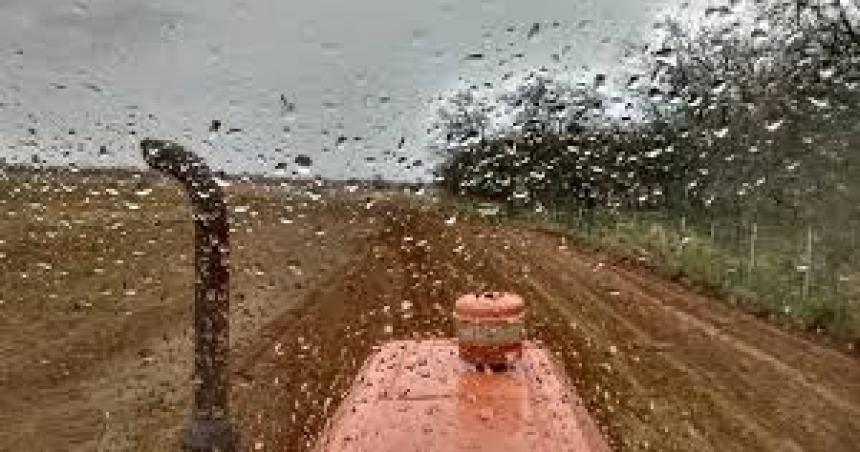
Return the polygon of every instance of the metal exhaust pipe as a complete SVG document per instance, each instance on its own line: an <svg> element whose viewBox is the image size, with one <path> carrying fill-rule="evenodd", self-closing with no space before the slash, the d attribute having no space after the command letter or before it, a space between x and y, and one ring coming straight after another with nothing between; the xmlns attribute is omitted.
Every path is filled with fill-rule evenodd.
<svg viewBox="0 0 860 452"><path fill-rule="evenodd" d="M229 414L229 250L229 230L224 194L205 162L192 152L173 142L147 139L141 142L143 157L149 167L172 177L182 184L191 202L194 224L195 250L194 347L193 408L183 437L183 450L191 452L235 452L238 448L238 436Z"/></svg>

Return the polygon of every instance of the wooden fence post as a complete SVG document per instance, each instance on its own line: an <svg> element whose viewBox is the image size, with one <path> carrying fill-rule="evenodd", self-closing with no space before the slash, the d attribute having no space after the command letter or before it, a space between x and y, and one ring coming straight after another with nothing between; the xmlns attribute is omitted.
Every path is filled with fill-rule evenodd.
<svg viewBox="0 0 860 452"><path fill-rule="evenodd" d="M811 285L811 277L813 269L812 259L813 259L812 251L813 243L813 231L812 226L810 223L807 228L806 247L806 254L805 258L806 262L806 266L802 290L802 300L805 301L808 299Z"/></svg>
<svg viewBox="0 0 860 452"><path fill-rule="evenodd" d="M749 252L748 273L748 283L752 284L752 278L756 260L756 243L758 232L757 227L757 223L753 222L751 226L750 237L750 248Z"/></svg>
<svg viewBox="0 0 860 452"><path fill-rule="evenodd" d="M682 215L680 225L680 234L678 250L679 256L683 256L685 244L684 240L687 234L686 215Z"/></svg>

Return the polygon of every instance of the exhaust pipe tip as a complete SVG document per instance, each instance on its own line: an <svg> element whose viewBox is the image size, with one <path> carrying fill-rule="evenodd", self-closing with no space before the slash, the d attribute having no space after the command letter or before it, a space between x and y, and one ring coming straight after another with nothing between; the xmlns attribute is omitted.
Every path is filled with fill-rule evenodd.
<svg viewBox="0 0 860 452"><path fill-rule="evenodd" d="M152 169L167 173L180 179L186 179L195 169L208 170L204 162L200 158L177 143L165 140L149 139L145 139L140 142L143 158L147 165Z"/></svg>

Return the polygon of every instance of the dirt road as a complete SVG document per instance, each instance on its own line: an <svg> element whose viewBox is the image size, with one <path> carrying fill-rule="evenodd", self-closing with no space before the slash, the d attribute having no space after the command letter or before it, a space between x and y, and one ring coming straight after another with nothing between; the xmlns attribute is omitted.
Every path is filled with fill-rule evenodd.
<svg viewBox="0 0 860 452"><path fill-rule="evenodd" d="M645 272L609 263L606 257L582 251L560 235L459 219L455 222L434 209L390 208L382 216L385 225L354 260L311 293L302 306L270 324L265 338L244 352L236 367L243 384L235 391L250 446L266 450L302 450L309 445L326 418L335 409L357 368L377 342L390 338L447 336L452 331L449 315L454 297L463 291L490 288L520 292L531 302L530 334L556 352L617 450L755 451L762 450L854 451L860 442L860 363L856 358L784 332L767 323Z"/></svg>
<svg viewBox="0 0 860 452"><path fill-rule="evenodd" d="M753 451L758 450L854 451L860 442L860 359L803 338L637 268L588 251L554 233L466 218L425 198L369 201L362 196L322 206L317 195L284 200L284 193L231 188L234 247L232 255L234 406L248 450L306 451L347 390L359 366L380 342L396 338L450 336L452 300L465 291L489 289L517 291L530 302L529 335L554 351L617 450ZM135 201L139 207L130 210L127 202L66 200L52 205L24 199L7 201L18 213L1 221L0 266L0 450L174 450L189 402L190 229L181 195L175 189Z"/></svg>

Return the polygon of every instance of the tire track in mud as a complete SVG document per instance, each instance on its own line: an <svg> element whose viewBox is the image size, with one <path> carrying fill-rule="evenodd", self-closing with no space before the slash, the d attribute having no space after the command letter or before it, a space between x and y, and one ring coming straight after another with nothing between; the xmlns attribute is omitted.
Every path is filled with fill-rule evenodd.
<svg viewBox="0 0 860 452"><path fill-rule="evenodd" d="M856 359L836 351L795 337L768 324L738 312L725 312L721 315L716 311L722 311L722 305L709 310L703 303L713 304L713 300L708 300L687 292L686 297L680 296L678 291L674 291L658 286L632 271L614 266L613 271L616 277L622 277L664 309L670 310L674 315L691 323L755 358L771 365L799 382L829 402L856 416L860 416L860 375ZM820 386L823 382L809 379L823 366L839 370L832 378L839 378L839 386ZM780 349L779 357L767 350ZM664 299L671 300L671 304L660 301Z"/></svg>
<svg viewBox="0 0 860 452"><path fill-rule="evenodd" d="M785 338L787 343L780 344L772 340L769 334L775 328L755 319L747 318L745 322L737 322L747 315L734 311L727 311L721 317L717 312L721 306L714 306L715 300L696 300L694 295L679 287L670 288L658 286L655 281L649 281L642 274L612 266L606 275L610 285L634 294L637 299L648 303L658 310L664 311L663 315L673 317L681 324L688 326L713 340L715 348L722 345L750 358L791 380L799 392L809 392L829 405L843 411L845 415L860 416L860 370L855 359L818 345L800 340L780 331L778 337ZM750 332L738 327L739 323L764 327L757 338L751 338ZM822 379L817 375L823 366L840 370L829 376L829 382ZM797 349L809 349L801 352L804 358L787 360L781 357L798 355ZM711 310L704 306L692 306L696 301L710 303Z"/></svg>
<svg viewBox="0 0 860 452"><path fill-rule="evenodd" d="M299 307L274 320L255 344L242 353L236 365L239 384L234 393L248 442L268 450L308 450L348 389L357 370L378 343L393 339L449 336L452 330L450 313L455 297L464 292L489 288L521 292L530 303L529 334L550 348L565 368L616 450L818 450L847 451L860 442L860 421L855 415L858 406L849 378L860 373L860 361L778 330L759 319L744 317L717 300L708 299L642 271L607 264L595 272L600 256L560 247L560 235L467 221L449 227L440 211L388 205L376 213L383 223L381 230L336 276L317 287Z"/></svg>
<svg viewBox="0 0 860 452"><path fill-rule="evenodd" d="M606 386L625 389L616 389L615 393L618 415L626 417L626 422L639 424L635 434L616 433L621 442L630 447L637 445L645 449L657 444L657 450L675 449L681 445L687 450L711 450L709 441L695 445L691 442L698 436L693 431L696 412L719 415L723 420L722 424L731 429L730 435L721 440L721 450L731 449L727 446L739 438L749 439L750 433L765 440L768 447L764 450L773 450L778 443L775 437L748 416L736 411L730 401L719 393L721 387L702 374L679 361L660 355L663 364L688 382L697 381L698 385L684 385L681 394L673 394L672 399L682 394L687 401L674 400L670 403L663 403L659 410L655 407L651 416L636 416L646 410L642 407L635 411L636 403L642 404L645 400L666 399L665 394L650 394L646 387L653 387L654 380L641 377L642 365L637 368L626 364L622 361L607 359L606 363L612 363L613 372L606 375ZM567 318L582 320L569 310L564 302L541 288L532 280L533 287L542 295L542 301L548 301ZM618 315L608 314L614 321L618 321L636 337L643 339L648 337L643 331L627 322L620 321ZM689 431L667 430L661 431L655 427L662 425L686 425ZM733 445L738 449L749 450L748 442ZM713 387L704 386L704 382L712 383ZM678 406L686 407L684 411L677 410ZM597 410L606 410L602 405ZM707 430L699 427L698 431ZM640 424L651 424L646 427Z"/></svg>
<svg viewBox="0 0 860 452"><path fill-rule="evenodd" d="M743 422L732 422L748 427L740 431L749 431L756 434L750 441L738 445L738 449L749 450L756 442L765 450L849 450L857 443L860 427L852 414L856 410L858 394L846 389L836 396L828 389L851 381L851 374L829 375L827 368L842 369L846 367L856 375L859 369L853 358L842 355L820 364L812 374L803 373L780 361L773 355L732 337L731 333L638 289L626 280L645 280L654 285L665 282L634 272L617 275L614 269L605 268L599 272L593 271L598 261L580 257L575 252L565 253L554 250L539 255L543 261L555 261L552 269L544 273L545 278L554 274L573 287L580 287L591 294L589 302L603 304L616 321L630 327L632 321L639 332L672 345L659 355L673 368L682 370L687 374L686 381L678 379L676 388L702 386L721 410ZM686 300L693 298L689 291L673 286L672 296ZM797 339L792 338L781 349L791 353ZM541 243L540 237L536 236L531 241L532 248ZM708 300L716 309L721 307L716 300ZM704 431L712 431L720 425L712 425ZM829 386L823 384L823 378L830 378ZM751 319L752 324L765 324L759 320ZM816 348L814 344L804 343L807 348ZM825 355L837 352L825 350ZM761 334L769 334L766 327ZM701 422L702 415L694 419Z"/></svg>
<svg viewBox="0 0 860 452"><path fill-rule="evenodd" d="M615 279L632 283L640 290L648 293L656 298L667 298L674 307L701 318L724 329L729 329L733 335L749 343L754 342L760 344L758 348L785 348L790 345L792 352L780 355L780 360L807 372L813 372L823 363L829 366L839 366L843 371L856 372L856 358L834 349L817 344L784 329L744 313L725 303L714 304L712 299L695 292L688 290L679 284L656 277L647 277L647 272L633 271L627 259L613 259L598 253L588 253L569 250L565 252L577 260L592 265L603 264L612 271L605 274ZM853 388L858 390L853 394L860 394L860 379L851 379Z"/></svg>
<svg viewBox="0 0 860 452"><path fill-rule="evenodd" d="M724 393L729 388L710 372L702 372L676 358L667 349L643 358L639 356L629 365L624 365L623 359L614 361L616 372L606 377L626 380L630 386L627 391L619 391L618 398L626 399L621 411L640 405L647 399L663 401L660 408L655 408L643 418L636 418L635 422L650 424L651 429L649 445L657 445L657 450L713 450L712 443L722 444L717 450L751 450L754 442L764 443L761 450L794 450L798 447L789 441L780 441L750 416L743 412ZM579 290L586 303L596 306L597 315L617 324L604 343L610 344L625 344L618 353L632 355L639 344L664 344L610 305L599 292L582 281L566 274L558 279L567 287ZM572 317L577 317L570 308L570 302L566 303L547 293L546 299L550 299L559 310ZM645 388L653 388L658 385L676 388L672 395L649 392ZM711 436L694 447L693 439ZM674 427L660 431L654 428L659 425ZM639 436L622 434L622 438L630 439ZM591 321L593 318L578 317L580 321ZM700 425L704 421L709 421L711 425ZM713 425L720 425L721 429L714 429ZM686 431L676 427L687 427ZM716 416L720 422L713 422Z"/></svg>
<svg viewBox="0 0 860 452"><path fill-rule="evenodd" d="M592 372L591 384L608 389L613 397L590 394L598 400L591 406L599 417L606 419L618 444L623 448L666 450L711 450L710 444L694 431L695 413L719 414L723 420L722 425L731 429L720 441L722 450L749 450L750 434L765 438L769 447L762 450L770 450L778 444L782 450L788 445L778 440L749 417L735 411L730 402L717 391L704 385L690 385L689 381L706 381L705 376L677 360L669 359L661 353L655 356L660 362L649 368L637 357L628 363L625 355L635 353L636 344L650 344L654 342L652 336L606 304L597 290L556 267L555 271L543 272L540 281L528 274L522 277L526 290L533 292L532 303L549 304L557 313L586 333L586 345L596 352L590 364L605 372ZM677 393L670 396L672 403L651 404L656 400L667 399L666 395L647 391L671 376L681 380L684 398L679 398ZM688 427L686 431L665 428L672 425ZM661 372L666 367L672 369L678 376ZM570 359L577 359L584 355L581 350ZM747 441L738 443L739 438Z"/></svg>

